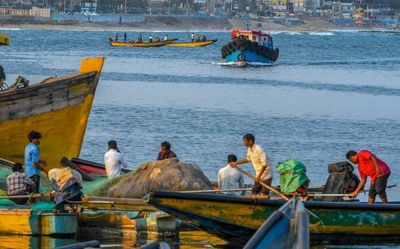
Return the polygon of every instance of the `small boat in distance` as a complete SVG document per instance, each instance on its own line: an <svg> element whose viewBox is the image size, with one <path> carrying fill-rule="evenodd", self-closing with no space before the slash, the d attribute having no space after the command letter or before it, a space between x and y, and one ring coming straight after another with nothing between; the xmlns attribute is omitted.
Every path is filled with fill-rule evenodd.
<svg viewBox="0 0 400 249"><path fill-rule="evenodd" d="M177 39L162 40L158 41L148 42L132 42L134 41L125 42L121 41L123 42L116 41L111 38L109 38L110 45L114 47L141 47L145 48L154 47L159 47L167 45L175 42Z"/></svg>
<svg viewBox="0 0 400 249"><path fill-rule="evenodd" d="M225 45L221 49L221 56L229 63L234 63L242 65L245 65L249 63L254 63L271 64L277 60L279 55L279 49L273 47L273 37L269 34L263 33L260 31L234 30L231 32L232 41Z"/></svg>
<svg viewBox="0 0 400 249"><path fill-rule="evenodd" d="M309 249L310 245L309 230L309 216L302 202L293 198L285 204L271 215L257 231L247 243L243 249L273 249L277 248L286 249Z"/></svg>
<svg viewBox="0 0 400 249"><path fill-rule="evenodd" d="M200 41L188 42L176 42L169 44L168 45L168 46L173 47L200 47L207 46L213 44L217 41L217 39L213 39L213 40Z"/></svg>
<svg viewBox="0 0 400 249"><path fill-rule="evenodd" d="M10 41L10 39L8 35L4 33L0 33L0 45L9 45Z"/></svg>

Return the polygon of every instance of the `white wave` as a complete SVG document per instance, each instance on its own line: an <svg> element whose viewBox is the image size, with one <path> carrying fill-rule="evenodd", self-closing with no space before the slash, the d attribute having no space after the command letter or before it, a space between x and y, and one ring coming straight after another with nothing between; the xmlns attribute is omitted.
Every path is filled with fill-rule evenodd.
<svg viewBox="0 0 400 249"><path fill-rule="evenodd" d="M309 35L322 36L332 36L335 34L331 32L308 32Z"/></svg>
<svg viewBox="0 0 400 249"><path fill-rule="evenodd" d="M18 28L10 28L0 27L0 30L13 31L18 31L22 29Z"/></svg>

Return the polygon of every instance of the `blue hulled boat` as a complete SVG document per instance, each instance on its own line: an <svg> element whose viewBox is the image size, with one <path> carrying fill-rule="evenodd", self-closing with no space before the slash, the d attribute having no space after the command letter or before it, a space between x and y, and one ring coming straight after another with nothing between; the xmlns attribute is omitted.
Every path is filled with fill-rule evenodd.
<svg viewBox="0 0 400 249"><path fill-rule="evenodd" d="M273 37L269 34L263 33L260 31L233 30L231 34L232 38L232 41L221 48L221 52L222 58L226 60L226 62L231 63L237 63L241 64L252 63L256 63L271 64L277 60L279 55L279 49L273 47Z"/></svg>

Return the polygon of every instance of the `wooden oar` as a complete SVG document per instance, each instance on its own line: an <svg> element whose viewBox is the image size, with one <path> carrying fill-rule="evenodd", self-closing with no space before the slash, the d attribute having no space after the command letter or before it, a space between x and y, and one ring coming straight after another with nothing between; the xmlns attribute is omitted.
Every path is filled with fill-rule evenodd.
<svg viewBox="0 0 400 249"><path fill-rule="evenodd" d="M45 194L38 194L24 195L8 196L0 196L0 199L15 199L32 198L50 198L51 196L50 192Z"/></svg>
<svg viewBox="0 0 400 249"><path fill-rule="evenodd" d="M266 188L277 195L283 199L287 201L290 199L282 193L270 186L266 184L261 181L258 181L256 177L244 170L237 166L235 167L233 167L243 174L247 176L252 179L258 183L262 186Z"/></svg>
<svg viewBox="0 0 400 249"><path fill-rule="evenodd" d="M211 193L228 192L236 192L251 191L251 188L245 188L241 189L227 189L211 190L199 190L183 191L177 191L180 193Z"/></svg>

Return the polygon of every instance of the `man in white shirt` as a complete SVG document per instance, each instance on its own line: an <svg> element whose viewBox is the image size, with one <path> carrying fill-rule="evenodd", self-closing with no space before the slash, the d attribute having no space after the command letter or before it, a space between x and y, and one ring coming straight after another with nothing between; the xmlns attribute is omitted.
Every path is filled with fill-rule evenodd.
<svg viewBox="0 0 400 249"><path fill-rule="evenodd" d="M218 173L218 183L219 189L223 190L228 189L239 189L244 188L244 182L243 175L237 170L229 165L229 163L235 162L237 161L237 157L235 155L231 154L232 155L228 155L228 165L220 169ZM227 192L224 194L239 195L237 196L242 195L242 192Z"/></svg>
<svg viewBox="0 0 400 249"><path fill-rule="evenodd" d="M269 186L271 186L273 174L272 169L269 164L267 155L264 151L261 146L255 144L255 139L254 135L250 134L246 134L243 138L243 143L247 148L247 157L244 159L237 162L230 163L230 166L235 167L238 165L247 163L251 162L256 172L256 177L257 181L255 181L252 190L253 195L261 194L267 196L269 195L269 190L261 186L258 182L261 181Z"/></svg>
<svg viewBox="0 0 400 249"><path fill-rule="evenodd" d="M127 164L125 160L124 155L118 150L117 143L115 140L110 140L108 143L108 151L105 153L104 158L104 162L107 175L108 178L114 178L120 176L122 173L121 169L123 168L121 167L127 168Z"/></svg>

